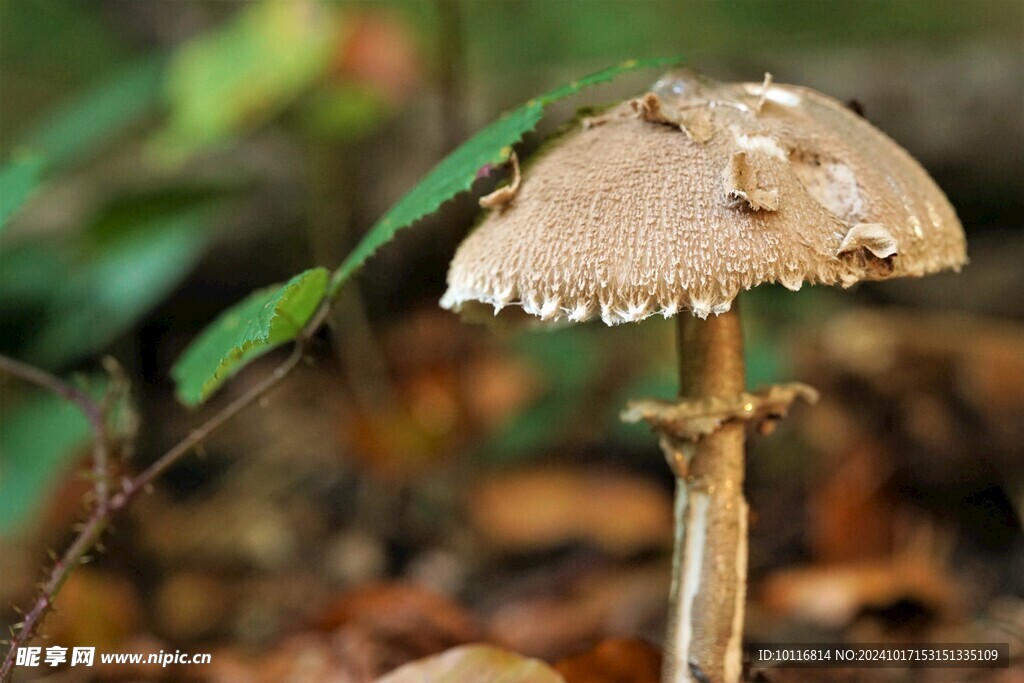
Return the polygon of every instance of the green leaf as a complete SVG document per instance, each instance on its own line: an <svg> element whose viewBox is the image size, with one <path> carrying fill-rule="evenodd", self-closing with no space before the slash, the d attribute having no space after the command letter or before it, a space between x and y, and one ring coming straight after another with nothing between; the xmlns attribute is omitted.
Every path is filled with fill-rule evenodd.
<svg viewBox="0 0 1024 683"><path fill-rule="evenodd" d="M20 403L4 414L0 424L0 536L11 534L32 517L68 466L78 447L88 442L90 431L88 422L75 406L53 395L41 394Z"/></svg>
<svg viewBox="0 0 1024 683"><path fill-rule="evenodd" d="M121 30L112 23L106 11L96 3L69 2L0 1L0 90L2 94L2 109L0 127L5 131L0 142L5 152L18 148L22 141L10 134L36 124L42 113L98 74L106 73L110 68L128 58L131 53L128 43L135 42L128 31Z"/></svg>
<svg viewBox="0 0 1024 683"><path fill-rule="evenodd" d="M40 182L44 167L44 159L38 155L30 155L16 159L0 168L0 232L2 232L9 218L16 213L31 195Z"/></svg>
<svg viewBox="0 0 1024 683"><path fill-rule="evenodd" d="M9 331L17 329L10 317L14 311L35 311L34 316L45 306L55 289L67 274L67 264L63 254L47 239L20 241L9 246L0 247L2 251L0 273L0 317L5 317L5 325L10 324Z"/></svg>
<svg viewBox="0 0 1024 683"><path fill-rule="evenodd" d="M38 80L48 75L51 80L44 82L47 87L63 88L69 84L101 71L131 53L128 47L132 40L126 32L115 30L102 8L89 3L69 3L1 2L0 7L0 24L4 26L3 39L0 43L0 62L9 66L23 68ZM9 78L5 75L5 89Z"/></svg>
<svg viewBox="0 0 1024 683"><path fill-rule="evenodd" d="M140 118L156 106L164 74L165 58L160 54L135 61L110 73L62 106L42 118L39 124L18 140L18 146L43 154L54 168L78 160L94 152L112 136Z"/></svg>
<svg viewBox="0 0 1024 683"><path fill-rule="evenodd" d="M74 257L54 284L54 290L42 315L39 329L21 353L33 362L51 368L57 368L101 350L167 295L200 258L212 234L210 200L198 199L192 206L167 208L157 197L123 209L116 209L89 230L90 243L76 246Z"/></svg>
<svg viewBox="0 0 1024 683"><path fill-rule="evenodd" d="M436 210L445 202L462 192L469 190L481 169L489 164L496 165L506 161L513 146L542 119L545 107L556 101L572 95L587 87L611 80L619 74L640 68L661 67L677 64L680 58L663 59L631 60L598 72L555 89L533 99L484 128L438 164L408 193L391 208L369 231L332 276L330 290L331 296L380 247L390 241L397 232Z"/></svg>
<svg viewBox="0 0 1024 683"><path fill-rule="evenodd" d="M302 121L309 133L319 138L339 140L352 140L357 139L381 127L388 119L389 105L382 95L370 88L359 84L340 84L327 88L321 88L307 101L303 111Z"/></svg>
<svg viewBox="0 0 1024 683"><path fill-rule="evenodd" d="M201 404L226 380L253 360L278 346L295 339L324 299L329 272L323 268L314 268L299 274L282 286L272 286L252 293L245 299L220 315L186 350L172 370L180 401L191 407Z"/></svg>
<svg viewBox="0 0 1024 683"><path fill-rule="evenodd" d="M254 128L268 120L296 98L326 71L337 35L337 13L321 3L298 0L290 2L270 0L247 6L240 10L224 28L200 37L185 45L174 57L169 69L167 89L172 111L169 123L154 140L153 151L168 161L178 161L204 148L222 143L239 133Z"/></svg>

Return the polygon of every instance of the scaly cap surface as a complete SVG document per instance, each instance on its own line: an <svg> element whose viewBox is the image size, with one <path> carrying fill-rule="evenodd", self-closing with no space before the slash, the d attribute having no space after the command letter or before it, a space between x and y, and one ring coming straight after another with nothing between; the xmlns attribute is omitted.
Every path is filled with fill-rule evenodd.
<svg viewBox="0 0 1024 683"><path fill-rule="evenodd" d="M902 148L842 103L807 88L770 83L721 84L682 70L665 76L643 98L622 103L557 138L525 169L519 188L501 193L499 203L461 245L452 261L442 307L470 313L475 305L516 306L546 321L582 321L598 315L608 325L689 311L702 318L728 310L739 291L776 281L795 291L805 282L849 286L859 281L924 275L966 263L964 232L950 203L921 166Z"/></svg>

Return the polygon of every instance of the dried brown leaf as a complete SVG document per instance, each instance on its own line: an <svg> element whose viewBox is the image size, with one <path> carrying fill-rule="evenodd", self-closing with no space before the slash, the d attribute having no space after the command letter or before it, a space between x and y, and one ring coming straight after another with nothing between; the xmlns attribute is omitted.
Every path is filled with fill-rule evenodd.
<svg viewBox="0 0 1024 683"><path fill-rule="evenodd" d="M492 546L511 551L524 551L576 541L588 542L610 553L625 554L668 543L672 526L671 503L666 492L654 483L626 472L592 471L587 469L549 466L504 473L484 480L474 487L469 500L470 517L476 529Z"/></svg>
<svg viewBox="0 0 1024 683"><path fill-rule="evenodd" d="M621 638L604 640L591 650L558 661L553 667L565 678L567 683L657 683L660 679L662 656L660 650L642 640Z"/></svg>
<svg viewBox="0 0 1024 683"><path fill-rule="evenodd" d="M531 659L488 645L481 644L457 647L440 654L408 664L378 680L378 683L465 683L471 681L475 683L564 683L563 677L544 663L535 659Z"/></svg>

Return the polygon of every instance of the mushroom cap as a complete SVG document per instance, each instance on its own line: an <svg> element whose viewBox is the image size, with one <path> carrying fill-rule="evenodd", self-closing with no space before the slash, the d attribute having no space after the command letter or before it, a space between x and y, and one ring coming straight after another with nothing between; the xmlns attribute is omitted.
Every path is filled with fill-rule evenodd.
<svg viewBox="0 0 1024 683"><path fill-rule="evenodd" d="M739 291L775 281L795 291L805 282L849 286L859 281L924 275L966 263L965 235L953 208L929 175L906 151L841 102L804 87L763 83L718 83L686 71L667 74L644 98L618 104L596 118L586 119L548 144L524 170L518 191L503 193L505 204L490 211L459 247L451 263L442 307L470 314L481 304L492 306L495 314L510 305L546 321L582 321L598 315L608 325L688 311L702 318L727 311Z"/></svg>

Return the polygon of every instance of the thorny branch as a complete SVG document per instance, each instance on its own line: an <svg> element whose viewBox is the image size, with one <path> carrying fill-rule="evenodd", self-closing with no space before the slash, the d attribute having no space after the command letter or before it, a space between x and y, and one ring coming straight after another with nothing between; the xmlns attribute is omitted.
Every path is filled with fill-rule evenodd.
<svg viewBox="0 0 1024 683"><path fill-rule="evenodd" d="M135 477L124 479L111 491L109 477L109 434L105 415L100 405L84 392L70 384L40 369L0 355L0 371L37 385L73 403L85 414L93 430L93 462L95 503L77 536L62 556L56 560L46 579L41 585L35 602L9 641L9 649L0 668L0 683L9 683L12 676L17 650L35 637L44 618L53 608L53 602L74 568L88 561L87 554L94 549L116 515L125 509L138 493L148 489L156 479L225 423L257 401L289 375L302 359L311 338L324 321L330 307L329 300L323 302L300 333L288 358L258 383L190 433Z"/></svg>

